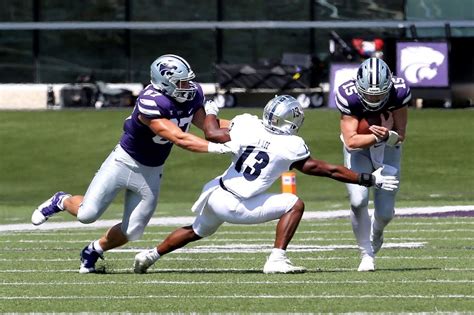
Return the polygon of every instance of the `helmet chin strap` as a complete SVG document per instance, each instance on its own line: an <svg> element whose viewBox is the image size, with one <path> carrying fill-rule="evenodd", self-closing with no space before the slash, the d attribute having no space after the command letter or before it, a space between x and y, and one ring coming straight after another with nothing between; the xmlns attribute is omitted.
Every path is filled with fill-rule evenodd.
<svg viewBox="0 0 474 315"><path fill-rule="evenodd" d="M194 99L195 93L196 92L191 90L189 91L181 91L178 89L176 89L171 96L178 102L181 103Z"/></svg>
<svg viewBox="0 0 474 315"><path fill-rule="evenodd" d="M365 100L362 96L363 95L359 95L359 97L365 108L370 111L377 111L387 103L389 97L389 93L387 93L381 101L377 103L370 102Z"/></svg>
<svg viewBox="0 0 474 315"><path fill-rule="evenodd" d="M187 99L176 97L173 98L179 103L183 103L187 101Z"/></svg>

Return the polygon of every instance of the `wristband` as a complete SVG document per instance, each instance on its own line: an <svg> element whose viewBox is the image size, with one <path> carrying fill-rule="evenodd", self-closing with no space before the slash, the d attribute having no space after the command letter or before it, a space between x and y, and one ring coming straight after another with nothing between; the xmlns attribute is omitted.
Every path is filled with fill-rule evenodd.
<svg viewBox="0 0 474 315"><path fill-rule="evenodd" d="M399 136L397 132L390 130L387 139L385 140L387 144L387 145L392 146L396 145L399 141Z"/></svg>
<svg viewBox="0 0 474 315"><path fill-rule="evenodd" d="M383 141L383 139L378 137L374 134L373 134L375 138L376 143L379 143Z"/></svg>
<svg viewBox="0 0 474 315"><path fill-rule="evenodd" d="M215 153L220 154L228 152L230 150L226 150L227 148L224 144L209 142L208 147L208 152L211 153Z"/></svg>
<svg viewBox="0 0 474 315"><path fill-rule="evenodd" d="M374 185L375 183L375 176L371 174L367 173L360 173L358 179L358 184L362 186L370 187Z"/></svg>

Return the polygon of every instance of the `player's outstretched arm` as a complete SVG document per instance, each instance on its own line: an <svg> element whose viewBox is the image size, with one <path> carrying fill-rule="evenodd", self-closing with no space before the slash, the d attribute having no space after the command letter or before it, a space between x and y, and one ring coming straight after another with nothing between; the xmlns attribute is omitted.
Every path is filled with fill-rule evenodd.
<svg viewBox="0 0 474 315"><path fill-rule="evenodd" d="M309 175L316 176L327 177L343 182L348 183L359 184L359 174L341 165L333 165L321 160L316 160L310 157L307 158L307 159L295 162L292 167L297 169L303 173Z"/></svg>
<svg viewBox="0 0 474 315"><path fill-rule="evenodd" d="M382 168L378 169L371 174L367 173L357 173L341 165L333 165L321 160L316 160L309 157L308 158L294 163L291 167L297 169L303 173L309 175L327 177L342 182L356 184L368 187L374 186L378 188L390 191L397 189L399 182L395 176L388 176L382 175Z"/></svg>
<svg viewBox="0 0 474 315"><path fill-rule="evenodd" d="M205 140L190 133L184 132L176 125L168 119L164 118L150 120L142 116L139 116L141 122L148 126L155 134L172 142L182 148L194 152L203 153L207 152L216 153L224 153L231 152L230 149L222 144L213 143Z"/></svg>

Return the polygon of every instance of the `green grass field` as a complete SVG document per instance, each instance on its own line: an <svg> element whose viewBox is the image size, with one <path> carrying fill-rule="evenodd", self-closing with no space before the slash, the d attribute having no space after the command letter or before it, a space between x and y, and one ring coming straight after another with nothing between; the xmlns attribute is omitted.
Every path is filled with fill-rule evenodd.
<svg viewBox="0 0 474 315"><path fill-rule="evenodd" d="M84 111L0 112L0 141L1 145L0 168L0 223L13 221L24 222L28 221L31 210L59 189L75 194L83 194L97 169L116 144L121 134L123 121L130 113L129 109L112 111ZM471 163L474 152L474 110L410 110L407 141L404 146L402 165L402 183L398 198L398 206L417 206L455 204L472 204L474 187L474 168ZM165 167L159 211L163 215L181 215L189 213L189 208L199 193L203 184L223 171L229 163L228 157L213 155L192 153L175 147ZM307 143L314 158L326 160L333 163L342 163L342 149L339 137L339 113L329 110L307 110L305 122L300 133ZM331 180L297 174L298 193L304 200L310 210L347 209L346 189L343 184ZM243 108L221 111L221 117L229 118L243 112ZM249 109L251 113L261 115L261 109ZM276 183L273 190L278 192L281 183ZM118 198L116 204L119 208L122 200Z"/></svg>
<svg viewBox="0 0 474 315"><path fill-rule="evenodd" d="M427 218L397 218L386 229L386 243L377 260L377 272L360 274L356 271L359 261L349 219L308 220L302 222L289 250L293 262L307 267L310 272L300 275L263 275L261 270L273 243L275 222L253 226L224 225L214 236L164 257L148 275L134 275L131 268L135 252L161 241L175 226L150 226L142 240L129 244L121 250L107 253L103 266L106 274L78 275L79 251L90 241L97 238L105 229L80 228L67 230L0 232L0 312L187 312L303 313L320 312L474 312L474 266L473 247L474 233L472 217ZM32 210L59 189L78 195L84 193L95 172L119 139L123 120L131 112L127 110L93 111L0 112L0 224L29 223ZM404 146L402 180L397 207L419 206L474 205L474 168L471 161L474 155L473 110L410 110L407 142ZM189 209L204 183L222 172L229 163L229 157L194 153L175 148L166 165L160 202L155 217L192 215ZM313 157L342 164L342 152L338 127L338 113L330 110L308 110L301 134L309 146ZM335 181L297 174L297 189L308 211L348 209L347 193L344 185ZM104 219L120 219L122 206L120 196L106 213ZM244 109L221 110L222 117L231 118ZM74 221L72 217L58 214L50 222ZM246 109L260 115L261 109ZM277 182L271 189L277 191L281 188Z"/></svg>
<svg viewBox="0 0 474 315"><path fill-rule="evenodd" d="M378 271L371 273L360 273L356 271L359 261L348 219L303 221L289 249L289 255L295 263L306 266L308 273L297 275L266 275L260 272L273 241L274 223L255 226L224 225L214 236L193 244L181 252L172 253L158 261L148 274L140 275L133 274L132 265L135 252L158 242L175 227L149 227L144 238L123 248L130 251L107 253L106 260L97 264L105 268L106 274L78 275L78 254L82 247L103 231L86 229L0 233L0 312L191 312L300 313L323 312L474 312L473 284L474 280L473 239L473 218L396 218L386 231L386 248L382 249L377 260ZM390 247L422 244L419 248Z"/></svg>

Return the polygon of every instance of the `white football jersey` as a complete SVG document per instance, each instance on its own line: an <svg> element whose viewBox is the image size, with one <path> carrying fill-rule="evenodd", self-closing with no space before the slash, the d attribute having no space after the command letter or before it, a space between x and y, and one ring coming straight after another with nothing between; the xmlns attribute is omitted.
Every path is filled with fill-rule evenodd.
<svg viewBox="0 0 474 315"><path fill-rule="evenodd" d="M235 149L231 164L222 176L223 183L227 190L242 198L248 198L258 194L268 189L280 176L283 172L288 171L294 162L307 158L310 154L309 150L304 141L301 137L293 135L281 135L270 132L265 128L262 121L256 116L244 114L235 117L231 122L229 129L232 145Z"/></svg>

